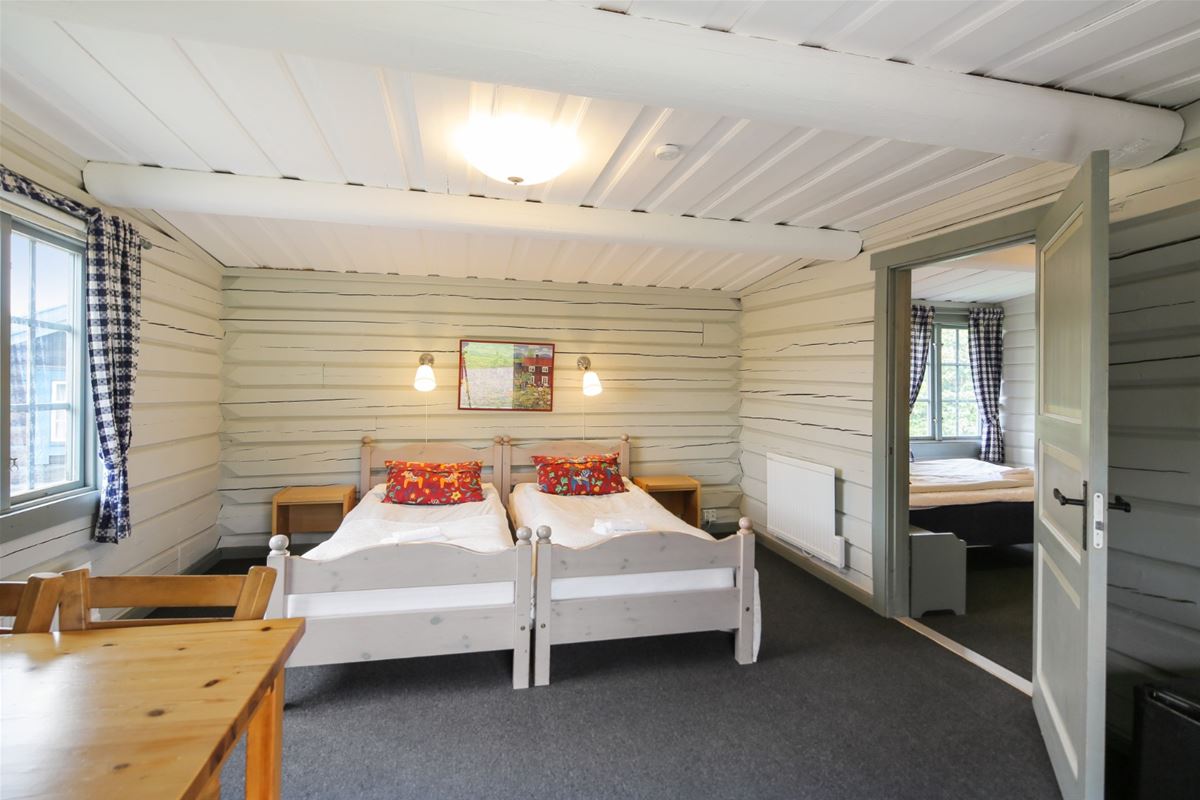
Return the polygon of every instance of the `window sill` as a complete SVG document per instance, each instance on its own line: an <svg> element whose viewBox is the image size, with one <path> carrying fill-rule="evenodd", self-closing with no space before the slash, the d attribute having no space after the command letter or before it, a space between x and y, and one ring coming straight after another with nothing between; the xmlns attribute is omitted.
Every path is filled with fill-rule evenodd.
<svg viewBox="0 0 1200 800"><path fill-rule="evenodd" d="M99 507L99 491L92 487L85 487L27 503L0 514L0 543L5 543L82 518L90 518L89 523L93 522Z"/></svg>

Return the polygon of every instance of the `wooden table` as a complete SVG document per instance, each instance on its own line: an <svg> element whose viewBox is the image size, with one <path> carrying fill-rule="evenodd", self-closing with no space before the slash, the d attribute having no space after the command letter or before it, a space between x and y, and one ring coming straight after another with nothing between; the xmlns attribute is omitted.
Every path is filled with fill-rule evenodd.
<svg viewBox="0 0 1200 800"><path fill-rule="evenodd" d="M633 482L645 491L670 511L690 525L700 528L701 520L701 485L699 481L687 475L649 475L634 477Z"/></svg>
<svg viewBox="0 0 1200 800"><path fill-rule="evenodd" d="M337 529L345 515L353 509L356 499L356 487L352 485L333 485L326 486L287 487L274 495L272 503L272 534L315 533L333 532Z"/></svg>
<svg viewBox="0 0 1200 800"><path fill-rule="evenodd" d="M56 633L0 636L0 781L4 798L63 797L116 798L120 800L218 797L220 768L243 732L247 732L246 796L256 798L280 797L284 665L304 632L303 618L202 623Z"/></svg>

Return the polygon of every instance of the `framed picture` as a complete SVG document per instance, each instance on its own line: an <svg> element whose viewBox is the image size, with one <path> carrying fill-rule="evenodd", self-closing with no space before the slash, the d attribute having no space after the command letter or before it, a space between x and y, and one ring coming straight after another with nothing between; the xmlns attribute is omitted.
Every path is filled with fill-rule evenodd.
<svg viewBox="0 0 1200 800"><path fill-rule="evenodd" d="M459 410L553 411L554 345L549 343L535 343L469 340L460 340L459 379Z"/></svg>

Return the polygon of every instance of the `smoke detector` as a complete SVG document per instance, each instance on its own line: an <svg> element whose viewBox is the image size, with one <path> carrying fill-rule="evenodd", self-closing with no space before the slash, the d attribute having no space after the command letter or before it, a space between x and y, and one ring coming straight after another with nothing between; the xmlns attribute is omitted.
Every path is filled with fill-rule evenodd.
<svg viewBox="0 0 1200 800"><path fill-rule="evenodd" d="M657 160L664 161L672 161L676 159L680 156L682 149L679 145L671 144L662 144L655 149L654 156Z"/></svg>

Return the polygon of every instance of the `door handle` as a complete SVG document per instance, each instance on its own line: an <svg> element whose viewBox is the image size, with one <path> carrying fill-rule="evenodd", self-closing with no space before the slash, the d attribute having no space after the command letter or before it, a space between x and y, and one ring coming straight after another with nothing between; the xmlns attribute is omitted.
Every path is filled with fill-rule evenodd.
<svg viewBox="0 0 1200 800"><path fill-rule="evenodd" d="M1071 498L1064 495L1062 493L1058 488L1053 488L1053 497L1063 506L1071 505L1076 506L1086 506L1086 501L1082 498Z"/></svg>
<svg viewBox="0 0 1200 800"><path fill-rule="evenodd" d="M1127 513L1131 513L1132 508L1130 503L1120 495L1115 495L1113 501L1108 503L1108 509L1113 510L1118 510Z"/></svg>

